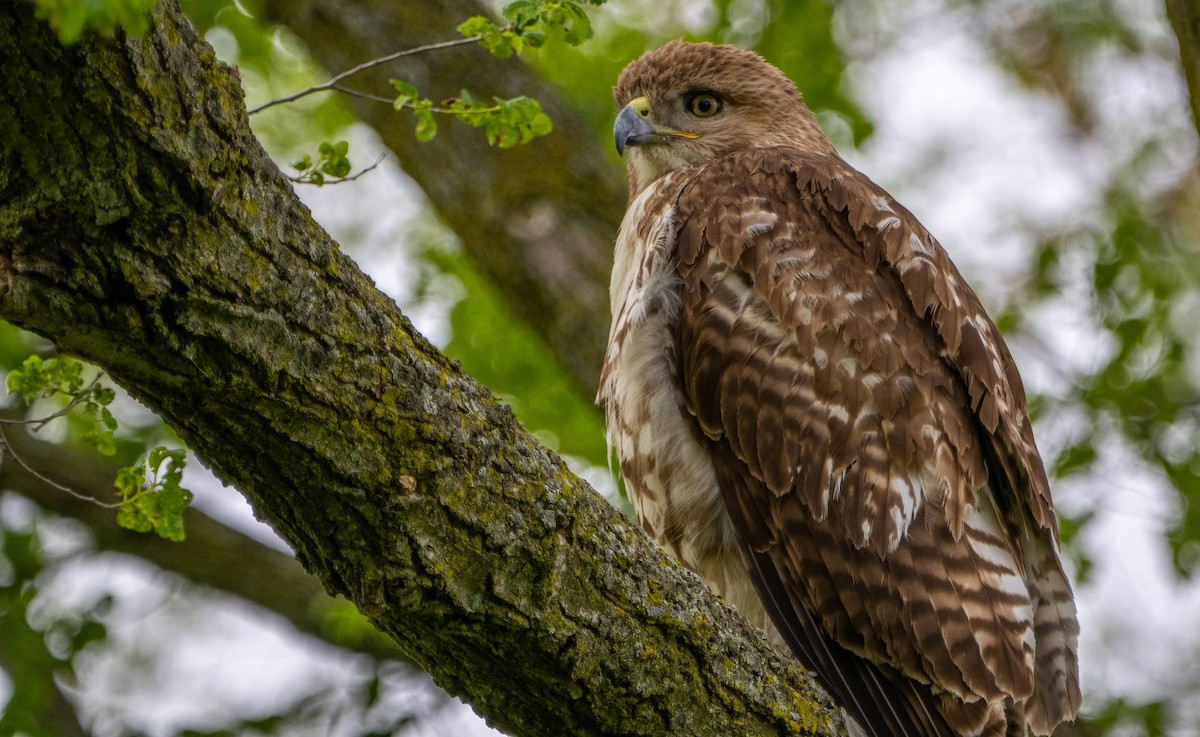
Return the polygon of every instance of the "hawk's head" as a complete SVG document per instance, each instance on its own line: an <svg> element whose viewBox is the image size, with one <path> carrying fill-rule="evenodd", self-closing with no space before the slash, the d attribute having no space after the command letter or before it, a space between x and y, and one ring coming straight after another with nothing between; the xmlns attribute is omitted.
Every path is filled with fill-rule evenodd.
<svg viewBox="0 0 1200 737"><path fill-rule="evenodd" d="M645 54L624 69L613 92L621 109L614 128L616 147L623 155L625 147L637 147L630 152L631 191L636 192L664 173L689 164L710 160L743 149L785 145L833 154L834 149L803 102L794 84L781 72L755 53L730 46L675 41Z"/></svg>

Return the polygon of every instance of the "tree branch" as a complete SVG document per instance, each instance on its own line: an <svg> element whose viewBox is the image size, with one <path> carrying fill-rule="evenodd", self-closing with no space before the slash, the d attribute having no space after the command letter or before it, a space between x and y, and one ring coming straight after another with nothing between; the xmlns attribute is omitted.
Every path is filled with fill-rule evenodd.
<svg viewBox="0 0 1200 737"><path fill-rule="evenodd" d="M463 695L500 727L520 735L741 735L830 734L839 727L837 714L790 656L767 643L535 442L504 406L430 346L314 222L250 133L237 81L182 18L174 1L162 1L146 39L112 42L90 39L64 50L23 1L0 6L0 274L0 315L103 367L119 383L162 416L219 476L234 483L330 591L344 594L450 692Z"/></svg>
<svg viewBox="0 0 1200 737"><path fill-rule="evenodd" d="M480 36L471 36L397 51L366 61L336 75L324 83L318 84L284 97L275 99L248 110L248 116L277 105L292 102L315 93L340 89L340 83L346 79L368 69L411 55L471 44L478 42Z"/></svg>

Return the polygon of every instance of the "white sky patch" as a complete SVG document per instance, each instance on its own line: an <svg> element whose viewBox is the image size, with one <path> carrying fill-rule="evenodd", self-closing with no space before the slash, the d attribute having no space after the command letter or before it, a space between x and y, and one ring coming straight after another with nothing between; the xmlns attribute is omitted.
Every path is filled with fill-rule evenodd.
<svg viewBox="0 0 1200 737"><path fill-rule="evenodd" d="M1097 472L1057 483L1056 497L1063 511L1095 511L1095 516L1083 534L1082 546L1097 563L1086 583L1076 586L1081 622L1081 659L1085 704L1119 696L1137 704L1171 698L1193 701L1200 684L1196 655L1200 648L1200 632L1195 625L1200 606L1200 581L1182 582L1174 577L1164 536L1177 513L1177 496L1156 476L1140 469L1140 462L1128 448L1109 448ZM1177 737L1197 733L1194 729L1173 731Z"/></svg>
<svg viewBox="0 0 1200 737"><path fill-rule="evenodd" d="M1057 105L1017 86L1000 71L954 17L946 16L917 25L883 52L852 63L847 76L855 96L876 124L876 132L859 152L845 152L854 164L891 192L930 229L985 298L1000 299L1028 265L1031 245L1015 227L1028 223L1046 229L1090 211L1093 205L1087 152L1070 139Z"/></svg>
<svg viewBox="0 0 1200 737"><path fill-rule="evenodd" d="M225 485L203 466L193 454L189 453L181 484L194 494L193 506L215 520L250 537L263 544L291 555L291 549L269 526L255 518L248 502L242 494L235 489Z"/></svg>

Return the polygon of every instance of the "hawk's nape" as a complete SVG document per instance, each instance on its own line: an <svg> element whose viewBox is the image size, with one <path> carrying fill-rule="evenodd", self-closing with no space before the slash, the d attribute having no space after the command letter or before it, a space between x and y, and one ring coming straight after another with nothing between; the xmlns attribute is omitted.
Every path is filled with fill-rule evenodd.
<svg viewBox="0 0 1200 737"><path fill-rule="evenodd" d="M903 206L839 158L788 78L753 53L729 47L674 42L631 63L614 89L621 111L614 133L619 148L628 148L631 200L618 237L612 284L613 323L599 393L629 492L644 529L746 616L784 641L868 735L987 735L1046 734L1079 711L1076 614L1071 590L1060 561L1049 484L1034 442L1022 383L1000 334L941 247Z"/></svg>

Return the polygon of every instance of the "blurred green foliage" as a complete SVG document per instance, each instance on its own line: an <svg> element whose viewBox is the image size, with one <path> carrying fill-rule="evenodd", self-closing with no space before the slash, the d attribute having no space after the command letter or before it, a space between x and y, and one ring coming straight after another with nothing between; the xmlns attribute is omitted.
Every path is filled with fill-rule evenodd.
<svg viewBox="0 0 1200 737"><path fill-rule="evenodd" d="M74 677L76 656L90 645L105 639L108 631L98 616L109 604L104 598L90 610L72 615L36 615L37 581L46 563L38 531L34 526L0 526L0 664L12 683L12 694L0 714L0 735L26 735L30 737L63 737L82 733L77 719L71 712L61 683L70 684Z"/></svg>
<svg viewBox="0 0 1200 737"><path fill-rule="evenodd" d="M675 38L716 43L735 43L753 48L795 80L810 107L827 123L831 120L845 124L855 145L866 139L873 129L870 120L844 89L846 58L835 40L834 5L824 0L769 0L760 4L717 0L706 24L699 28L690 28L681 22L651 23L634 15L631 26L600 25L591 41L576 48L552 39L543 48L528 54L528 59L546 79L552 80L576 111L581 112L600 141L610 140L614 110L611 89L624 66L642 53ZM739 30L750 21L756 32L745 38Z"/></svg>
<svg viewBox="0 0 1200 737"><path fill-rule="evenodd" d="M1122 435L1153 468L1158 468L1181 498L1183 512L1167 539L1179 574L1189 576L1198 560L1183 556L1200 537L1200 393L1189 357L1196 345L1195 298L1200 291L1200 253L1179 241L1172 229L1156 219L1129 191L1113 191L1108 208L1113 228L1098 240L1092 276L1099 317L1117 345L1110 358L1079 382L1074 398L1095 417L1094 426L1100 426L1099 415L1111 418ZM1095 433L1079 442L1097 455L1104 435Z"/></svg>
<svg viewBox="0 0 1200 737"><path fill-rule="evenodd" d="M149 28L149 15L158 0L35 0L37 16L46 21L56 32L61 42L68 44L76 42L86 30L92 30L110 37L119 29L137 36L143 33Z"/></svg>

